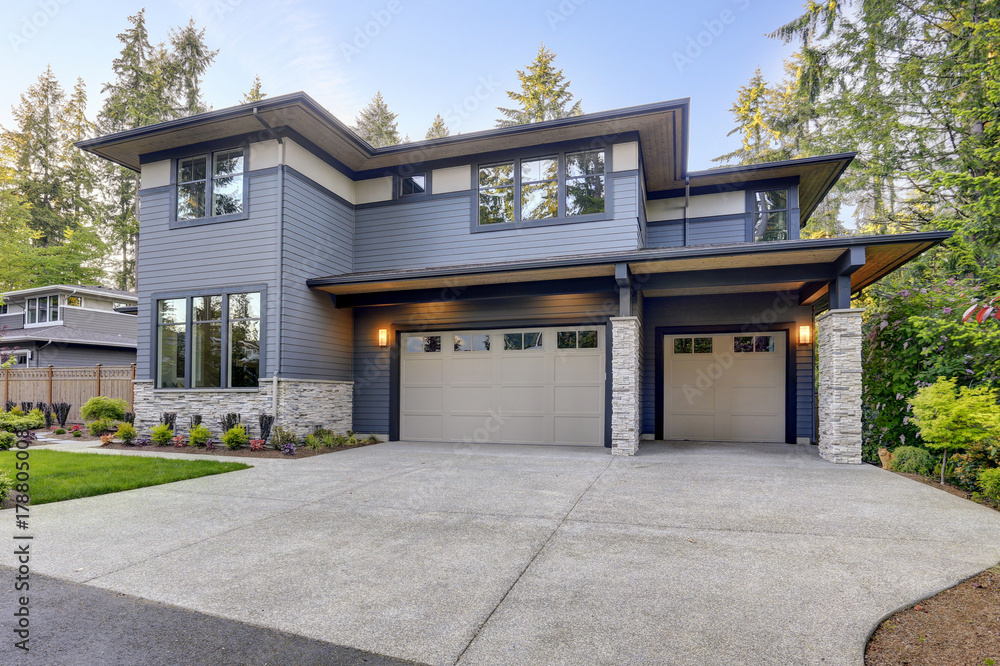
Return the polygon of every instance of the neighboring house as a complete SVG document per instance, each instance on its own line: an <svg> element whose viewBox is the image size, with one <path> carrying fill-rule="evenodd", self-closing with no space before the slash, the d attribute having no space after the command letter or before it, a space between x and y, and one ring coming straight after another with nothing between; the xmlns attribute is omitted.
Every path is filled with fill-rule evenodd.
<svg viewBox="0 0 1000 666"><path fill-rule="evenodd" d="M296 93L85 141L78 146L141 173L138 274L139 334L136 412L147 426L163 411L201 413L207 422L230 410L251 418L265 410L299 431L316 424L386 435L392 440L612 446L614 453L635 453L641 438L820 443L821 454L836 461L860 462L860 311L850 309L850 296L949 236L945 233L801 240L798 233L854 156L842 154L751 166L687 171L688 99L374 149L305 94ZM813 377L818 346L819 378Z"/></svg>
<svg viewBox="0 0 1000 666"><path fill-rule="evenodd" d="M0 306L0 344L17 359L14 368L93 366L97 364L112 366L130 365L136 361L137 316L118 311L134 309L138 300L134 293L96 286L70 285L53 285L2 293L4 304Z"/></svg>

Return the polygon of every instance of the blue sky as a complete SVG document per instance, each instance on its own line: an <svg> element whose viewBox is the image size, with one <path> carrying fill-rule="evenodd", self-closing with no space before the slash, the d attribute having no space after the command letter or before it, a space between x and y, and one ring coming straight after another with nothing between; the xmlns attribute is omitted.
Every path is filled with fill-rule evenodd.
<svg viewBox="0 0 1000 666"><path fill-rule="evenodd" d="M738 139L725 136L733 126L729 110L737 91L759 65L770 81L782 77L782 61L795 50L764 35L802 12L801 0L704 0L700 2L609 2L605 0L556 0L477 3L404 0L325 2L318 0L160 0L146 5L151 40L165 40L169 29L192 18L207 31L207 42L221 51L203 84L207 101L214 109L234 105L258 73L270 95L304 90L349 124L379 88L392 110L398 113L400 132L421 140L436 113L442 113L454 133L491 128L498 116L495 107L509 105L504 91L517 88L516 70L529 64L541 42L558 54L557 63L572 82L571 88L587 113L690 96L692 102L691 169L711 168L711 158L737 147ZM67 90L82 76L90 91L92 116L99 110L101 85L111 79L111 62L121 48L115 36L127 26L126 18L144 4L125 0L6 0L0 35L0 125L11 126L11 108L48 63Z"/></svg>

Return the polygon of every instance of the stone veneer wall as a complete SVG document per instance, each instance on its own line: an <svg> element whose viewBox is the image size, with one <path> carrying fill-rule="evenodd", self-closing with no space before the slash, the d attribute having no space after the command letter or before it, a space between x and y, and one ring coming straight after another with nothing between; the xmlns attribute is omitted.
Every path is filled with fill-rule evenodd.
<svg viewBox="0 0 1000 666"><path fill-rule="evenodd" d="M186 433L192 415L200 414L205 425L216 434L220 434L222 416L227 413L238 413L250 427L251 436L259 435L258 416L263 413L272 414L274 384L272 379L261 379L258 389L239 389L217 390L209 389L177 390L173 389L155 390L151 380L134 380L136 425L144 436L159 422L163 412L177 413L177 428ZM283 378L278 381L277 415L275 423L304 436L319 425L341 433L352 429L353 395L353 382L344 382Z"/></svg>
<svg viewBox="0 0 1000 666"><path fill-rule="evenodd" d="M611 317L612 331L612 455L634 455L638 450L642 417L641 327L639 317Z"/></svg>
<svg viewBox="0 0 1000 666"><path fill-rule="evenodd" d="M819 453L824 459L837 463L861 464L862 460L862 418L861 414L862 392L862 309L840 309L829 311L817 318L817 345L819 360L818 381Z"/></svg>

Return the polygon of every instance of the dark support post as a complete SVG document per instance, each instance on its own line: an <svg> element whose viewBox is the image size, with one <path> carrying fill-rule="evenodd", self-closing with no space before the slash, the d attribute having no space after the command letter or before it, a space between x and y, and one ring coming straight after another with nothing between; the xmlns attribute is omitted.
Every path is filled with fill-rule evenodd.
<svg viewBox="0 0 1000 666"><path fill-rule="evenodd" d="M96 396L101 396L101 364L97 364L96 369Z"/></svg>
<svg viewBox="0 0 1000 666"><path fill-rule="evenodd" d="M133 411L135 410L134 403L134 384L136 377L136 363L131 363L131 372L130 393L130 410Z"/></svg>
<svg viewBox="0 0 1000 666"><path fill-rule="evenodd" d="M51 405L53 401L53 366L49 364L48 369L48 404Z"/></svg>
<svg viewBox="0 0 1000 666"><path fill-rule="evenodd" d="M619 291L619 317L625 317L632 316L632 295L631 274L627 263L618 263L615 268L615 276Z"/></svg>
<svg viewBox="0 0 1000 666"><path fill-rule="evenodd" d="M851 275L866 264L866 248L862 246L852 246L844 252L835 264L835 278L830 283L829 290L830 310L850 309L851 283Z"/></svg>

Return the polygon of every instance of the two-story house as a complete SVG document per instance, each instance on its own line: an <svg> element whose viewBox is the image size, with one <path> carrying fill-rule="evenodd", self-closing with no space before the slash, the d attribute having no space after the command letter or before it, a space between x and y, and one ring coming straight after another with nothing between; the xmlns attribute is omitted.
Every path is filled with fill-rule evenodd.
<svg viewBox="0 0 1000 666"><path fill-rule="evenodd" d="M860 461L860 311L850 308L850 296L947 237L947 233L803 240L798 233L854 156L842 154L751 166L688 171L687 154L690 107L687 99L374 149L305 94L296 93L85 141L79 147L140 172L138 419L148 426L164 411L275 413L280 423L299 429L315 424L387 435L391 440L608 446L616 453L634 454L642 438L817 443L825 457L839 461Z"/></svg>
<svg viewBox="0 0 1000 666"><path fill-rule="evenodd" d="M125 366L136 362L137 316L128 313L138 304L134 293L97 286L73 285L52 285L43 287L4 292L0 309L0 343L15 359L15 368L38 367L67 367L96 365Z"/></svg>

